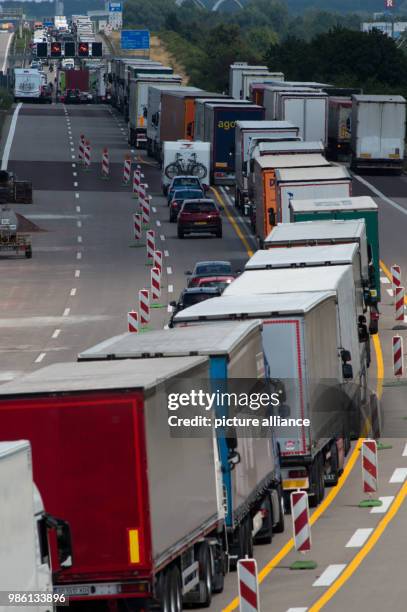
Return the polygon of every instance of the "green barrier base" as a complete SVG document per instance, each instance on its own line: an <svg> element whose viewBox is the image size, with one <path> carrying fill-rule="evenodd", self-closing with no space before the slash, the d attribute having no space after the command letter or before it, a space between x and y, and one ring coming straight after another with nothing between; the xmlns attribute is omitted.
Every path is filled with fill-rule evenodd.
<svg viewBox="0 0 407 612"><path fill-rule="evenodd" d="M317 564L315 561L309 560L298 560L291 564L290 569L293 570L312 570L316 568L317 568Z"/></svg>
<svg viewBox="0 0 407 612"><path fill-rule="evenodd" d="M393 447L392 445L387 443L383 443L379 441L377 443L377 450L381 450L392 449Z"/></svg>
<svg viewBox="0 0 407 612"><path fill-rule="evenodd" d="M383 504L381 500L373 499L366 499L368 500L363 500L359 503L359 507L361 508L365 508L378 507L383 505Z"/></svg>
<svg viewBox="0 0 407 612"><path fill-rule="evenodd" d="M148 262L144 264L147 266L153 266L153 262Z"/></svg>
<svg viewBox="0 0 407 612"><path fill-rule="evenodd" d="M154 303L156 304L151 304L150 307L153 308L164 308L165 306L164 304Z"/></svg>
<svg viewBox="0 0 407 612"><path fill-rule="evenodd" d="M139 333L142 333L147 332L151 330L151 328L147 326L143 327L141 327Z"/></svg>

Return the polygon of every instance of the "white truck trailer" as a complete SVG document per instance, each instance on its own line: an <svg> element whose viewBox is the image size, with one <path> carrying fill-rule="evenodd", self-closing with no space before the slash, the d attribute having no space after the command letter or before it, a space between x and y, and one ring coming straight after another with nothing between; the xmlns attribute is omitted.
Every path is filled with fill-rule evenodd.
<svg viewBox="0 0 407 612"><path fill-rule="evenodd" d="M328 145L328 95L323 92L294 92L287 91L283 92L278 92L276 96L276 119L281 120L288 120L299 127L299 134L304 140L311 141L322 141L325 147Z"/></svg>
<svg viewBox="0 0 407 612"><path fill-rule="evenodd" d="M240 99L242 98L242 75L244 71L247 74L251 73L255 74L260 72L261 73L268 72L268 67L259 65L257 66L251 66L246 63L248 62L236 62L230 66L229 73L229 93L233 98Z"/></svg>
<svg viewBox="0 0 407 612"><path fill-rule="evenodd" d="M352 95L351 168L356 169L370 168L375 169L392 169L401 174L403 170L405 151L406 105L406 99L401 96L377 95Z"/></svg>
<svg viewBox="0 0 407 612"><path fill-rule="evenodd" d="M26 102L33 101L38 101L41 99L41 95L43 83L42 74L39 70L27 68L14 68L14 102L22 101Z"/></svg>

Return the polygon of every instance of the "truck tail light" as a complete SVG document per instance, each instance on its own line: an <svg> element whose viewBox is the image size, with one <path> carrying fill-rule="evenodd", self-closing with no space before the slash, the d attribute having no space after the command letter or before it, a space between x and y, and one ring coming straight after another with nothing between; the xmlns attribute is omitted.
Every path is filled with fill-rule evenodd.
<svg viewBox="0 0 407 612"><path fill-rule="evenodd" d="M302 478L307 476L307 470L305 469L299 469L295 470L289 470L288 475L289 478Z"/></svg>
<svg viewBox="0 0 407 612"><path fill-rule="evenodd" d="M129 560L130 564L138 564L140 561L140 554L139 533L139 529L128 529L129 556Z"/></svg>
<svg viewBox="0 0 407 612"><path fill-rule="evenodd" d="M149 590L149 583L147 582L139 582L135 583L122 583L120 589L121 593L147 593Z"/></svg>

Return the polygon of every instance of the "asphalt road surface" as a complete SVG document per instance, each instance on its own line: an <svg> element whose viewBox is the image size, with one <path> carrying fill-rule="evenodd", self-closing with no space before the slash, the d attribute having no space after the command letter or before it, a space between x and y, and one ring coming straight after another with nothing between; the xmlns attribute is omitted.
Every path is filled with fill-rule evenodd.
<svg viewBox="0 0 407 612"><path fill-rule="evenodd" d="M32 179L34 187L34 205L16 207L42 230L33 235L33 258L29 260L12 256L0 258L1 297L0 302L0 380L7 380L21 372L59 361L74 360L78 352L108 337L126 331L126 313L137 304L138 290L149 284L149 268L146 264L145 248L135 246L132 234L132 214L136 209L130 186L122 184L123 160L128 153L140 162L153 199L151 227L156 231L157 244L164 253L162 308L153 310L151 327L161 328L169 321L168 302L176 298L185 284L184 272L201 259L227 259L240 269L254 247L244 220L235 216L231 190L217 190L223 209L224 239L206 238L176 239L176 225L168 223L168 209L160 189L160 173L154 161L129 150L125 125L120 116L103 106L78 107L23 105L19 112L8 165L21 179ZM353 195L373 195L380 208L383 296L380 336L375 339L370 377L371 388L381 397L383 413L383 440L392 447L379 453L380 484L378 494L384 504L374 511L357 507L363 498L358 445L353 448L339 486L327 490L325 499L312 516L312 551L307 557L317 562L316 570L292 571L289 565L300 556L291 548L291 517L286 517L286 533L275 536L271 545L254 547L260 573L260 601L262 610L276 612L316 610L375 612L405 610L406 521L407 413L405 385L395 382L392 373L391 339L395 332L394 307L386 273L391 264L399 263L406 281L407 255L404 238L407 228L407 177L365 176L353 181ZM210 611L238 609L236 573L227 576L224 593L214 597ZM91 143L92 163L89 172L83 169L77 158L79 138L82 132ZM106 145L109 149L111 172L109 180L101 179L101 153ZM407 328L403 323L395 330L403 336ZM7 129L0 147L4 152Z"/></svg>

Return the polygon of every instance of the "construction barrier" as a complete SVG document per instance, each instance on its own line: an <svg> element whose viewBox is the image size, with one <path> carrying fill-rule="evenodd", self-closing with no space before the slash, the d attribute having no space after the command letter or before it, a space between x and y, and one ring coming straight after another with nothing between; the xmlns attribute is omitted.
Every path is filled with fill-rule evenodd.
<svg viewBox="0 0 407 612"><path fill-rule="evenodd" d="M109 177L110 173L110 165L108 149L104 147L102 155L102 177L106 178Z"/></svg>
<svg viewBox="0 0 407 612"><path fill-rule="evenodd" d="M399 265L392 265L391 268L392 284L393 294L394 296L395 290L395 289L401 285L401 269Z"/></svg>
<svg viewBox="0 0 407 612"><path fill-rule="evenodd" d="M247 558L239 560L237 565L239 600L239 606L240 612L257 612L260 610L259 597L259 591L257 573L257 565L256 560Z"/></svg>
<svg viewBox="0 0 407 612"><path fill-rule="evenodd" d="M377 442L369 439L362 442L362 469L363 491L366 493L373 493L377 491L378 477Z"/></svg>
<svg viewBox="0 0 407 612"><path fill-rule="evenodd" d="M130 311L127 316L128 322L128 331L131 332L136 332L136 334L139 330L138 313L135 311Z"/></svg>
<svg viewBox="0 0 407 612"><path fill-rule="evenodd" d="M147 192L148 184L140 182L139 187L139 192L138 192L140 203L143 199L144 201L147 197Z"/></svg>
<svg viewBox="0 0 407 612"><path fill-rule="evenodd" d="M139 188L141 180L141 174L140 170L134 170L133 175L133 185L132 187L133 197L139 197Z"/></svg>
<svg viewBox="0 0 407 612"><path fill-rule="evenodd" d="M143 289L139 291L139 304L140 322L141 326L147 325L150 320L150 310L149 289Z"/></svg>
<svg viewBox="0 0 407 612"><path fill-rule="evenodd" d="M155 231L153 230L147 230L146 235L146 241L147 257L149 260L153 260L154 256L155 246Z"/></svg>
<svg viewBox="0 0 407 612"><path fill-rule="evenodd" d="M395 320L398 321L404 321L404 301L405 291L404 287L399 286L395 288Z"/></svg>
<svg viewBox="0 0 407 612"><path fill-rule="evenodd" d="M123 174L123 183L128 184L130 180L131 172L131 157L127 156L124 161Z"/></svg>
<svg viewBox="0 0 407 612"><path fill-rule="evenodd" d="M152 302L154 302L158 301L161 295L161 276L160 271L157 267L153 267L151 270L151 296Z"/></svg>
<svg viewBox="0 0 407 612"><path fill-rule="evenodd" d="M404 366L403 343L403 338L397 334L395 337L394 335L392 340L393 350L393 370L395 376L403 376L404 370Z"/></svg>
<svg viewBox="0 0 407 612"><path fill-rule="evenodd" d="M82 134L80 137L79 148L78 155L78 159L83 162L84 162L84 158L85 142L85 136Z"/></svg>
<svg viewBox="0 0 407 612"><path fill-rule="evenodd" d="M309 508L308 495L306 491L296 491L291 493L291 511L293 523L293 534L295 549L300 552L305 552L311 550L311 532L309 520Z"/></svg>
<svg viewBox="0 0 407 612"><path fill-rule="evenodd" d="M153 263L154 267L158 268L161 276L162 272L162 252L158 250L156 250L155 252L154 250Z"/></svg>
<svg viewBox="0 0 407 612"><path fill-rule="evenodd" d="M133 230L135 242L141 240L142 234L142 226L141 215L137 213L133 213Z"/></svg>
<svg viewBox="0 0 407 612"><path fill-rule="evenodd" d="M91 146L89 141L86 141L84 147L84 164L86 169L90 169L91 163Z"/></svg>
<svg viewBox="0 0 407 612"><path fill-rule="evenodd" d="M149 196L144 197L146 198L141 198L139 199L140 203L142 218L143 225L145 226L149 225L150 219L150 200Z"/></svg>

